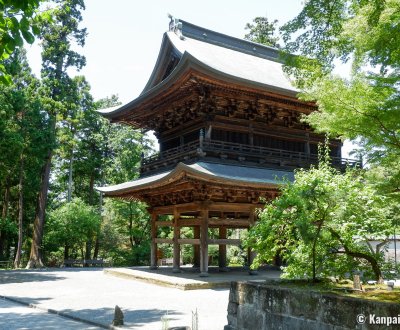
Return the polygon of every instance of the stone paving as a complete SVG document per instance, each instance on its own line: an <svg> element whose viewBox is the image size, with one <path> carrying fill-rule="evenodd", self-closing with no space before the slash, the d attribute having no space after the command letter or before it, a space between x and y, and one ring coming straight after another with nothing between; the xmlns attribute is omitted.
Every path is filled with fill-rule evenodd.
<svg viewBox="0 0 400 330"><path fill-rule="evenodd" d="M44 329L49 330L57 330L61 329L65 330L82 329L89 329L91 330L102 329L95 326L86 325L82 323L53 314L48 313L42 310L32 308L6 300L0 298L0 329L9 330L20 330L24 329L35 330L40 330Z"/></svg>
<svg viewBox="0 0 400 330"><path fill-rule="evenodd" d="M0 317L0 329L97 329L89 324L76 322L77 319L89 321L103 328L108 328L112 321L115 305L120 306L125 316L125 324L123 329L139 329L160 330L162 326L161 317L168 315L168 326L191 326L192 311L198 310L199 330L222 330L226 322L229 288L219 288L196 290L184 290L173 287L167 287L139 281L131 277L125 278L117 277L105 274L101 268L82 269L74 268L69 270L0 271L0 296L9 298L36 306L41 310L16 305L8 301L3 301L2 310ZM172 281L189 283L200 280L197 273L179 274L175 279L170 269L165 269L150 273L153 277L163 278L169 274ZM221 280L222 274L212 274L204 280L209 282ZM76 320L69 320L55 315L42 312L49 309L62 315L68 316ZM229 281L235 279L239 275L232 272L224 275ZM262 276L251 276L241 273L242 279L262 279ZM134 268L126 270L145 273L149 273L147 268ZM276 277L279 272L270 272L268 277ZM11 308L10 315L7 316L7 308ZM33 327L36 323L42 326Z"/></svg>
<svg viewBox="0 0 400 330"><path fill-rule="evenodd" d="M191 312L197 309L199 316L199 328L205 330L222 329L226 322L226 312L229 293L227 289L215 289L184 291L175 288L171 288L105 275L101 269L73 269L69 270L12 271L0 271L0 295L35 305L43 309L51 309L66 315L94 322L105 327L111 324L115 305L119 305L124 312L126 328L133 329L161 329L161 317L167 314L170 319L169 326L191 326ZM8 329L7 320L1 319L0 329ZM89 325L82 324L75 329L86 329Z"/></svg>

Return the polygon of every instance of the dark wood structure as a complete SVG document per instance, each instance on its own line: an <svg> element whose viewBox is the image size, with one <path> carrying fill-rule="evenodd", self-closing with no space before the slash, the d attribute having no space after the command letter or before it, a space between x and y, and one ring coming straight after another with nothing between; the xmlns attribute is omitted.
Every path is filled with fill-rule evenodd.
<svg viewBox="0 0 400 330"><path fill-rule="evenodd" d="M171 20L170 31L165 33L156 66L142 94L131 102L118 108L100 111L113 122L125 123L134 127L154 131L160 145L160 152L142 161L141 177L137 180L110 187L99 188L106 196L145 201L152 216L152 244L151 267L157 267L157 244L164 243L174 244L174 271L179 271L181 244L194 244L194 263L200 267L201 275L206 275L208 270L208 244L219 244L219 266L223 269L226 265L226 244L240 244L239 240L227 239L227 228L250 228L256 219L256 209L262 207L263 201L275 198L278 192L278 183L282 178L293 179L293 169L317 163L317 145L325 139L300 121L301 116L316 110L315 104L301 101L296 97L297 93L283 73L277 50L272 48L220 34L180 20ZM350 161L341 159L341 141L330 140L333 163L340 168ZM157 227L172 226L174 233L173 239L162 239L157 237ZM194 227L194 239L180 238L181 227ZM210 227L219 229L219 237L213 240L207 236ZM160 218L164 215L170 215L173 220L163 222Z"/></svg>

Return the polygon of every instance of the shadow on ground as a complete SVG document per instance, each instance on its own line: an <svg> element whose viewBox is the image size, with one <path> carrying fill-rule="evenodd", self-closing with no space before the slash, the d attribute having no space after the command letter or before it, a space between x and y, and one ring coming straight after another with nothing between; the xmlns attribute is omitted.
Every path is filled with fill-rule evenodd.
<svg viewBox="0 0 400 330"><path fill-rule="evenodd" d="M24 305L26 306L33 305L37 305L49 300L53 299L54 298L46 297L35 298L25 297L19 297L7 296L6 299L15 303L17 303L22 306Z"/></svg>
<svg viewBox="0 0 400 330"><path fill-rule="evenodd" d="M70 267L66 268L52 268L36 269L26 270L22 269L18 270L8 270L0 271L0 284L12 283L35 282L49 281L62 280L67 279L61 275L63 271L64 272L102 272L104 268L96 267L84 267L80 268L74 267Z"/></svg>
<svg viewBox="0 0 400 330"><path fill-rule="evenodd" d="M14 313L0 314L0 329L14 330L21 329L39 330L48 329L60 329L61 327L60 322L58 318L47 314L37 313L32 312L23 314L21 313ZM90 329L90 326L83 326L75 321L67 319L63 319L62 330L71 329Z"/></svg>
<svg viewBox="0 0 400 330"><path fill-rule="evenodd" d="M161 327L161 318L167 314L170 321L178 319L173 316L182 315L182 313L177 311L172 310L148 309L144 309L136 310L126 309L122 306L120 306L124 315L124 325L128 327L141 327L146 325L150 323L159 322ZM61 315L64 315L74 317L92 322L106 326L108 326L112 323L114 316L114 308L99 308L97 309L91 309L71 310L69 309L61 310Z"/></svg>
<svg viewBox="0 0 400 330"><path fill-rule="evenodd" d="M53 274L47 271L45 272L25 270L14 270L12 271L4 271L0 272L0 284L12 283L35 282L52 281L65 279L66 278L57 274Z"/></svg>

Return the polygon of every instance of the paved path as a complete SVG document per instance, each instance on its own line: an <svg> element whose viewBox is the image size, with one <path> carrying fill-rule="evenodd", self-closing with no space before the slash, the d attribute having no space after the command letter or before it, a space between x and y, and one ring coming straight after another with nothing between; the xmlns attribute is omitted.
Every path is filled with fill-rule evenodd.
<svg viewBox="0 0 400 330"><path fill-rule="evenodd" d="M168 313L170 327L175 326L191 326L191 312L197 309L199 317L199 330L222 330L226 322L229 289L212 289L184 291L174 288L164 287L132 280L105 275L101 269L90 269L86 270L74 269L75 270L29 271L0 271L0 295L17 299L29 304L33 304L45 309L52 309L73 317L77 317L107 326L111 324L115 305L119 305L124 313L126 326L123 328L157 330L161 329L161 317ZM0 318L0 329L26 329L23 327L9 328L5 318ZM90 325L71 323L71 329L89 329ZM38 312L21 306L21 315L33 314ZM55 328L41 326L40 329L53 329ZM57 317L55 314L48 317ZM38 329L28 327L27 329Z"/></svg>
<svg viewBox="0 0 400 330"><path fill-rule="evenodd" d="M89 330L102 329L97 327L83 324L54 314L51 314L41 310L27 307L4 299L0 299L0 330L15 330L26 329L33 330L52 329L57 330L61 329L65 330L80 329L91 329Z"/></svg>

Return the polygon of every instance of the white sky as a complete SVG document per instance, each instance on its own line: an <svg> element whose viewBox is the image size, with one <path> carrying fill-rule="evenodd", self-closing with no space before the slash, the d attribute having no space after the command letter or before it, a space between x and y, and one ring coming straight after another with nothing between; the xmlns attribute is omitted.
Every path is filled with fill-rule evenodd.
<svg viewBox="0 0 400 330"><path fill-rule="evenodd" d="M244 28L246 24L258 16L266 16L271 20L278 19L280 25L294 17L300 12L303 0L203 0L198 1L180 0L149 0L145 1L121 0L85 0L86 9L83 13L83 21L80 26L87 28L88 34L85 47L77 50L86 57L87 65L79 74L84 75L90 84L94 98L98 99L117 94L123 104L136 98L145 86L155 64L161 44L163 33L168 30L168 12L175 17L209 29L242 39L247 32ZM39 47L35 45L27 48L33 72L40 77L41 56Z"/></svg>

